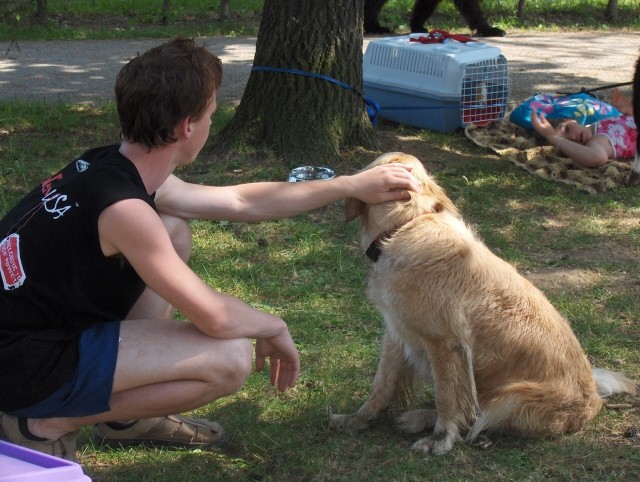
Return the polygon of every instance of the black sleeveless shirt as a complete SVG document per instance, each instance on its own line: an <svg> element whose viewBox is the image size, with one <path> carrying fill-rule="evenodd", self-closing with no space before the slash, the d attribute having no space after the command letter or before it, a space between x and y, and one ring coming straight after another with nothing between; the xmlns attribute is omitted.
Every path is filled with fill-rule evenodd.
<svg viewBox="0 0 640 482"><path fill-rule="evenodd" d="M0 271L2 282L0 289L0 410L9 411L25 408L45 399L73 375L78 355L77 339L80 333L95 324L106 321L122 320L143 291L144 283L122 256L106 257L101 252L98 233L98 218L104 209L116 202L133 198L143 200L155 208L154 200L147 192L135 166L118 152L118 145L92 149L35 188L0 220Z"/></svg>

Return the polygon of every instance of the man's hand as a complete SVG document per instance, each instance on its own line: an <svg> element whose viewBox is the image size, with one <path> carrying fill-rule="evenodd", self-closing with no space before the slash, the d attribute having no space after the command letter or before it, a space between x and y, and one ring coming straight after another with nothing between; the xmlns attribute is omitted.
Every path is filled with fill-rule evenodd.
<svg viewBox="0 0 640 482"><path fill-rule="evenodd" d="M294 386L300 372L300 363L299 356L292 339L287 329L286 329L279 334L270 338L257 339L255 348L256 358L256 371L261 371L264 367L266 358L270 358L270 381L273 386L277 386L280 391L284 392L286 389Z"/></svg>
<svg viewBox="0 0 640 482"><path fill-rule="evenodd" d="M389 201L406 199L410 198L409 191L420 193L422 190L421 183L411 174L412 166L399 163L389 163L372 168L354 175L352 179L357 180L358 192L353 196L368 204L374 204Z"/></svg>

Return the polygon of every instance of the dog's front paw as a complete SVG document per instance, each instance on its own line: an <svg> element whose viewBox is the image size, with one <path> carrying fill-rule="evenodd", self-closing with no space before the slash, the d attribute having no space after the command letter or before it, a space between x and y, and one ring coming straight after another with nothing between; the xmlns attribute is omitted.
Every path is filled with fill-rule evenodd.
<svg viewBox="0 0 640 482"><path fill-rule="evenodd" d="M415 434L425 430L434 428L437 420L437 410L421 409L417 410L408 411L399 416L396 422L401 432L408 434Z"/></svg>
<svg viewBox="0 0 640 482"><path fill-rule="evenodd" d="M361 417L356 414L332 414L330 420L330 426L333 430L338 431L343 431L348 430L357 431L365 429L368 427L369 423Z"/></svg>
<svg viewBox="0 0 640 482"><path fill-rule="evenodd" d="M415 442L412 446L412 450L423 454L427 454L431 453L435 455L443 455L448 453L453 447L456 442L460 439L458 433L442 432L440 433L435 433L431 436L423 438Z"/></svg>

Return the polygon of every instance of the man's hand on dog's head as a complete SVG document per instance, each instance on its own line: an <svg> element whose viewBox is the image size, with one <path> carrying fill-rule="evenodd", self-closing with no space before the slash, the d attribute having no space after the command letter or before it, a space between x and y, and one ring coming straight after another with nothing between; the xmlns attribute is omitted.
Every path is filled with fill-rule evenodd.
<svg viewBox="0 0 640 482"><path fill-rule="evenodd" d="M358 191L352 196L368 204L375 204L390 201L408 199L410 198L410 192L422 193L422 186L420 182L411 172L413 168L412 166L400 163L391 163L380 165L353 175L354 182L356 179Z"/></svg>

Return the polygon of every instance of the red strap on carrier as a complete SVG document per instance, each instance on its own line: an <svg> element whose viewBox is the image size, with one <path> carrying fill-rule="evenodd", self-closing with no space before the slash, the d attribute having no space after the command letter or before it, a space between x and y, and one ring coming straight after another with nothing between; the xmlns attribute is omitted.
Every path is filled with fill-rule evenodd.
<svg viewBox="0 0 640 482"><path fill-rule="evenodd" d="M438 29L429 31L427 36L414 37L410 37L409 42L419 42L424 44L439 43L443 43L447 39L455 40L462 43L471 42L476 42L476 40L462 35L454 34L444 30L436 30Z"/></svg>

